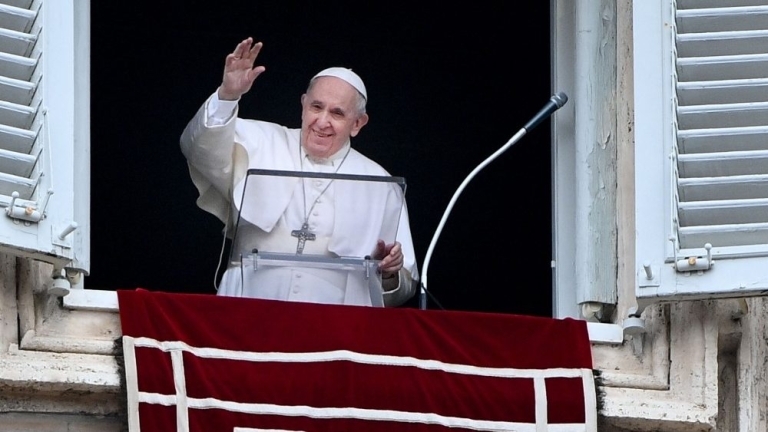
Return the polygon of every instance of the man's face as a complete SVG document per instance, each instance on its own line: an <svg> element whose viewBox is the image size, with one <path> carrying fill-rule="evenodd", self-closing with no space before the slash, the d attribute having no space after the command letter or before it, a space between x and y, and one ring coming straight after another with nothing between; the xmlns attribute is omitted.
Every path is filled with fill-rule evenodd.
<svg viewBox="0 0 768 432"><path fill-rule="evenodd" d="M343 80L335 77L319 77L309 91L301 97L302 109L302 144L305 150L310 156L318 158L327 158L340 150L350 137L356 136L359 131L368 121L367 114L359 115L357 109L357 92L350 84Z"/></svg>

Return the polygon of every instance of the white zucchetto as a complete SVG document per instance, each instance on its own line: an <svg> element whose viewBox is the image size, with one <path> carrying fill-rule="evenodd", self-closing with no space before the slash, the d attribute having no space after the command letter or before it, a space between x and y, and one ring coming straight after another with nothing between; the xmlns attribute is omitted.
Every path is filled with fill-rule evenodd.
<svg viewBox="0 0 768 432"><path fill-rule="evenodd" d="M323 76L332 76L343 80L351 85L367 100L367 92L364 84L361 78L355 73L351 69L339 67L332 67L323 70L315 75L313 79Z"/></svg>

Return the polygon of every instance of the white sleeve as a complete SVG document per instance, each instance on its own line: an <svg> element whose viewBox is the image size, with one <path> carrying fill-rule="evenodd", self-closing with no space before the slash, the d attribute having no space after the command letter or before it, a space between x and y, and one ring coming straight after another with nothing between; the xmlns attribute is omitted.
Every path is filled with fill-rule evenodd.
<svg viewBox="0 0 768 432"><path fill-rule="evenodd" d="M219 126L228 122L233 115L238 104L238 100L231 101L227 100L220 100L218 97L218 91L216 91L209 100L206 112L209 114L205 122L207 127Z"/></svg>

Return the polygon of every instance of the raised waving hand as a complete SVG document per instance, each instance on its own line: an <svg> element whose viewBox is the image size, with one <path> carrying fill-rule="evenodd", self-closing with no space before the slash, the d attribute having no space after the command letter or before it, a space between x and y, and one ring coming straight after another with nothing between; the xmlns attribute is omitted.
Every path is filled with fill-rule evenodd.
<svg viewBox="0 0 768 432"><path fill-rule="evenodd" d="M259 75L265 71L265 66L254 66L255 61L263 45L262 42L253 43L253 39L249 37L238 44L234 51L226 56L222 83L218 90L218 95L221 100L236 100L249 91L253 83Z"/></svg>

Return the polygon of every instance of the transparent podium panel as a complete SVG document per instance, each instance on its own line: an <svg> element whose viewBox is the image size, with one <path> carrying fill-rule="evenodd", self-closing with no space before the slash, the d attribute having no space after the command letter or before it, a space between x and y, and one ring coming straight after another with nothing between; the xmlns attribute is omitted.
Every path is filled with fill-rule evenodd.
<svg viewBox="0 0 768 432"><path fill-rule="evenodd" d="M405 180L401 177L252 169L234 192L237 215L230 256L229 269L238 268L243 296L274 299L326 303L383 306L382 278L377 266L389 248L395 242L404 206Z"/></svg>

